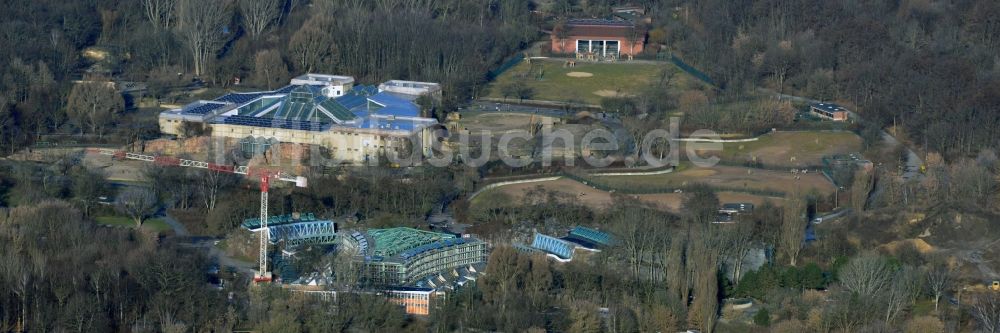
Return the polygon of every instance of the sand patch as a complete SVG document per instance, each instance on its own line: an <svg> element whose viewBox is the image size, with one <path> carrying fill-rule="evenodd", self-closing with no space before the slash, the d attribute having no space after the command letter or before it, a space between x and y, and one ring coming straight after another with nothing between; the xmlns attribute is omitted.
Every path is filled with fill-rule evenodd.
<svg viewBox="0 0 1000 333"><path fill-rule="evenodd" d="M603 89L605 90L598 90L593 92L593 94L604 97L614 97L619 95L618 91Z"/></svg>
<svg viewBox="0 0 1000 333"><path fill-rule="evenodd" d="M569 72L565 74L570 77L580 78L591 77L593 76L593 74L588 72Z"/></svg>

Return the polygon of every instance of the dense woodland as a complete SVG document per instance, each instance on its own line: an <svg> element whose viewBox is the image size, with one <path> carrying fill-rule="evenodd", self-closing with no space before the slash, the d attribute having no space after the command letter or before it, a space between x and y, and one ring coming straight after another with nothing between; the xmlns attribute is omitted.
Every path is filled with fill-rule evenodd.
<svg viewBox="0 0 1000 333"><path fill-rule="evenodd" d="M172 91L199 84L219 88L234 88L238 77L242 88L276 88L284 85L293 74L311 71L355 76L362 83L375 84L392 78L440 82L446 90L442 113L475 96L486 81L488 71L539 35L532 26L528 1L476 2L251 0L247 1L147 0L141 1L11 1L5 4L1 29L3 44L20 46L2 49L0 57L4 62L0 100L3 151L9 152L41 139L46 134L73 134L102 136L114 132L119 142L142 137L136 125L153 126L133 120L140 113L134 100L126 105L110 88L97 84L72 84L72 80L99 81L139 81L148 84L147 97L170 101ZM106 51L102 60L85 57L85 50Z"/></svg>
<svg viewBox="0 0 1000 333"><path fill-rule="evenodd" d="M753 331L800 332L996 332L1000 327L1000 295L955 292L981 278L951 256L922 252L913 245L883 246L888 241L933 231L932 240L974 243L997 238L1000 125L1000 5L994 1L782 1L444 0L271 0L3 1L0 22L0 54L0 111L0 155L58 138L123 145L158 135L143 98L177 103L178 91L207 87L206 96L225 90L277 88L298 72L348 74L365 83L402 79L442 82L446 92L438 117L483 94L491 69L545 36L542 32L566 17L605 17L612 6L629 3L645 6L653 20L648 24L650 51L675 54L709 74L719 86L662 94L671 77L636 97L606 99L603 107L622 111L624 127L635 134L681 110L690 126L745 133L794 124L792 103L763 97L775 92L843 103L866 119L851 129L863 135L876 163L898 163L902 151L878 151L879 129L891 127L924 157L927 170L922 180L903 181L895 168L846 175L853 213L841 223L818 226L819 240L805 240L809 218L830 199L809 193L789 193L777 203L765 203L733 225L709 225L720 203L712 187L695 184L685 187L681 212L664 213L615 193L613 209L597 210L540 188L520 203L498 194L477 205L465 200L491 168L340 169L310 178L309 189L274 188L270 204L272 214L307 212L348 221L352 227L425 226L424 219L448 205L471 231L494 244L484 276L476 284L450 294L429 319L409 318L383 298L364 293L324 299L270 287L248 288L247 277L224 270L225 290L212 289L205 273L214 264L199 250L141 226L161 211L171 211L193 234L223 238L234 256L255 257L252 235L238 228L244 217L256 214L257 188L243 180L214 172L153 167L142 170L148 186L113 183L102 172L83 168L78 155L55 156L49 165L3 160L0 166L0 331L197 331L336 332L349 331L668 332L694 328L704 332ZM537 231L555 234L577 224L609 231L617 237L617 245L566 265L516 251L506 244ZM731 298L754 298L759 309L750 321L725 321L724 303ZM149 89L141 96L123 96L103 81L144 81ZM110 215L126 216L137 228L99 227L95 218ZM768 260L757 269L745 268L741 259L760 251ZM304 265L319 270L333 258L320 257ZM108 51L101 61L85 55L85 50Z"/></svg>
<svg viewBox="0 0 1000 333"><path fill-rule="evenodd" d="M999 25L995 18L1000 12L1000 3L986 0L954 1L915 0L887 1L662 1L654 11L657 17L649 36L651 43L661 43L707 72L725 88L724 94L745 94L757 87L767 87L775 91L821 100L843 102L866 119L882 126L898 125L914 143L947 156L974 155L984 148L996 148L1000 143L1000 90Z"/></svg>

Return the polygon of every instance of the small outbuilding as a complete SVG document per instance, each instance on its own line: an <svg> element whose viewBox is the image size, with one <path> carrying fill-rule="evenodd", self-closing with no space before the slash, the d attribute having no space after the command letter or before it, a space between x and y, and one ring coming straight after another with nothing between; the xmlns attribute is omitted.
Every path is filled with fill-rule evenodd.
<svg viewBox="0 0 1000 333"><path fill-rule="evenodd" d="M836 121L844 121L848 120L848 115L849 111L845 108L839 105L831 103L815 103L810 106L810 111L811 113L824 119Z"/></svg>

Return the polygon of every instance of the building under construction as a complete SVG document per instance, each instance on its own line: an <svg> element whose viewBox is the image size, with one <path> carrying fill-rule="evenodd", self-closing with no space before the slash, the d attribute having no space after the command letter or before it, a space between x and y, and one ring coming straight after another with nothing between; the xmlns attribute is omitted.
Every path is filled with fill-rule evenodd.
<svg viewBox="0 0 1000 333"><path fill-rule="evenodd" d="M440 273L466 269L484 263L487 258L487 244L477 239L468 237L459 237L449 234L425 231L410 228L400 227L399 228L375 229L345 233L340 239L340 251L351 251L357 260L364 263L363 281L370 286L397 286L412 285L429 276L436 276Z"/></svg>

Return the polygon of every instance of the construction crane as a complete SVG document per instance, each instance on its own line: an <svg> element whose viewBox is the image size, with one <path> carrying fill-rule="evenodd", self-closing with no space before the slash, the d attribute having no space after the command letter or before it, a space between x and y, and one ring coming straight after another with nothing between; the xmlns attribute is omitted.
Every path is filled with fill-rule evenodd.
<svg viewBox="0 0 1000 333"><path fill-rule="evenodd" d="M260 181L260 238L259 269L254 278L255 283L270 282L273 274L268 270L267 259L267 249L269 240L268 217L268 201L269 183L271 179L294 183L298 187L307 187L307 181L306 177L290 175L281 171L258 167L226 165L166 156L158 156L126 152L121 150L91 148L86 151L93 154L107 155L119 160L134 160L154 163L158 165L196 168L243 175L247 177L257 177Z"/></svg>

